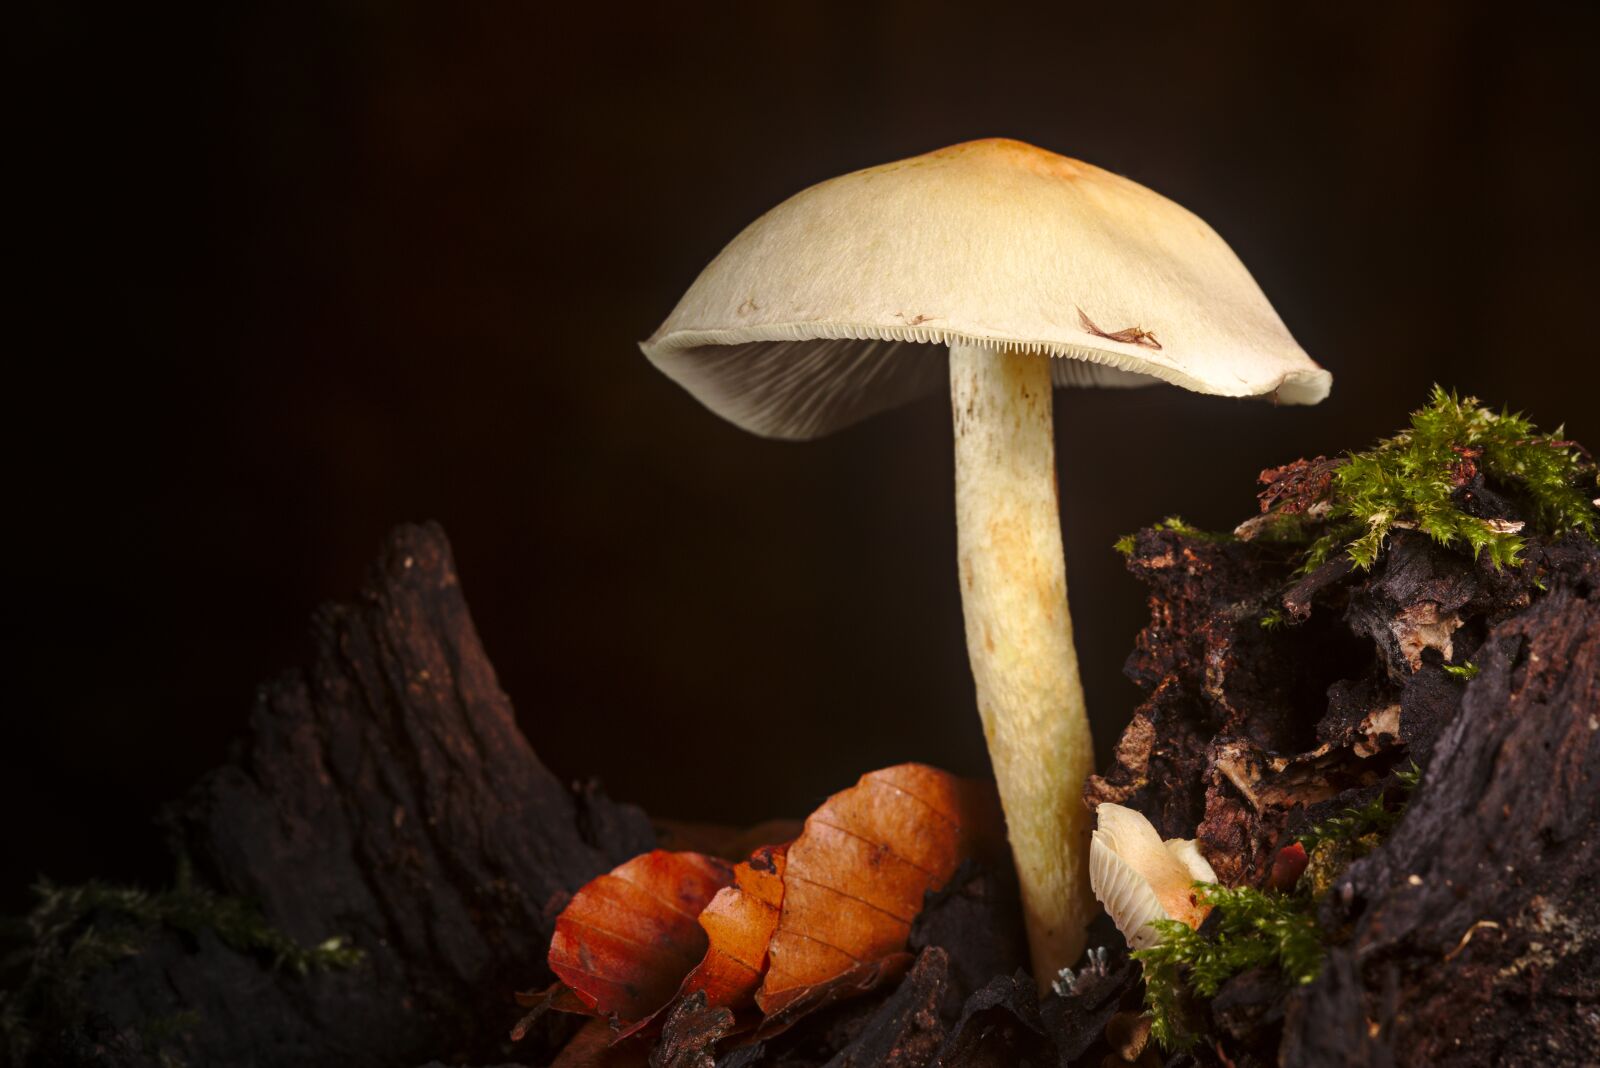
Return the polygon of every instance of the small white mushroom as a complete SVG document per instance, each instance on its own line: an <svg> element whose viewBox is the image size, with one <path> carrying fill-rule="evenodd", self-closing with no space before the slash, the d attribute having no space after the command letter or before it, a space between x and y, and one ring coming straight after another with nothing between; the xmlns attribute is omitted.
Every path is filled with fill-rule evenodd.
<svg viewBox="0 0 1600 1068"><path fill-rule="evenodd" d="M1160 940L1153 921L1173 918L1197 928L1209 911L1193 889L1194 882L1217 882L1217 877L1192 840L1176 839L1163 841L1149 820L1137 811L1111 803L1101 803L1096 810L1097 826L1092 835L1090 854L1090 879L1093 892L1134 950L1146 948Z"/></svg>

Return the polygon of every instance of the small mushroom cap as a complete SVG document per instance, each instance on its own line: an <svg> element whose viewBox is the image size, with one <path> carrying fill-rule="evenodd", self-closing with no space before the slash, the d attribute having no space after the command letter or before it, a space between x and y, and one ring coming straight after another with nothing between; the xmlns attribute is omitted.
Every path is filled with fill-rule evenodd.
<svg viewBox="0 0 1600 1068"><path fill-rule="evenodd" d="M1196 882L1216 882L1216 874L1192 840L1162 840L1148 819L1135 810L1104 802L1096 808L1097 825L1091 838L1090 877L1092 890L1133 949L1143 949L1159 940L1152 921L1173 918L1196 928L1210 909L1197 901L1192 885Z"/></svg>
<svg viewBox="0 0 1600 1068"><path fill-rule="evenodd" d="M1021 142L992 139L966 143L826 181L791 197L746 228L708 265L655 334L640 347L656 365L718 414L755 433L788 439L818 436L947 385L943 354L933 344L967 343L1055 355L1054 384L1128 386L1167 381L1197 392L1226 396L1271 396L1285 403L1316 403L1328 394L1332 377L1301 350L1239 259L1215 232L1191 212L1128 179Z"/></svg>

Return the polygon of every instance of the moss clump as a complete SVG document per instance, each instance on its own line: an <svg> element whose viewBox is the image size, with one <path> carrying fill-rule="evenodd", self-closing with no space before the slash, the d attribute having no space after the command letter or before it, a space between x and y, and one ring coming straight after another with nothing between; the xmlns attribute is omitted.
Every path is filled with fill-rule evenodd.
<svg viewBox="0 0 1600 1068"><path fill-rule="evenodd" d="M1287 614L1283 609L1274 607L1263 613L1259 620L1260 627L1264 630L1273 631L1281 629L1289 624L1290 620Z"/></svg>
<svg viewBox="0 0 1600 1068"><path fill-rule="evenodd" d="M1152 1018L1152 1033L1169 1052L1189 1048L1199 1039L1194 1029L1185 1020L1185 997L1191 992L1201 998L1212 998L1225 981L1255 966L1277 965L1286 983L1297 986L1313 981L1321 967L1323 948L1319 931L1304 899L1242 887L1233 889L1200 882L1195 886L1202 900L1213 907L1215 918L1196 930L1177 920L1155 921L1162 941L1131 956L1142 963L1146 987L1145 1004Z"/></svg>
<svg viewBox="0 0 1600 1068"><path fill-rule="evenodd" d="M240 899L218 894L193 882L186 864L180 864L174 886L160 893L95 881L66 887L42 881L33 888L38 902L27 917L11 923L8 951L0 961L0 1047L14 1064L28 1063L42 1034L63 1034L82 1029L86 1021L85 990L90 979L103 968L141 953L162 929L174 929L194 936L209 930L233 949L265 958L271 968L299 974L357 966L364 954L340 937L331 938L314 947L304 947L268 923L254 906ZM145 1021L134 1036L143 1053L163 1063L176 1063L167 1047L200 1022L191 1013Z"/></svg>
<svg viewBox="0 0 1600 1068"><path fill-rule="evenodd" d="M1363 570L1373 566L1388 534L1398 527L1416 528L1447 547L1468 549L1475 558L1485 552L1496 568L1519 563L1524 540L1517 525L1473 516L1458 506L1457 492L1479 474L1512 497L1533 530L1554 536L1573 531L1596 535L1596 511L1584 489L1594 478L1593 466L1573 443L1561 440L1562 430L1542 435L1525 416L1489 410L1472 397L1461 398L1436 386L1426 406L1412 414L1410 428L1366 451L1352 454L1334 471L1326 506L1326 530L1307 549L1305 569L1317 567L1342 550Z"/></svg>
<svg viewBox="0 0 1600 1068"><path fill-rule="evenodd" d="M1194 526L1178 516L1169 516L1154 525L1153 529L1171 531L1198 540L1215 543L1223 543L1237 541L1237 537L1229 532L1218 532L1206 531Z"/></svg>
<svg viewBox="0 0 1600 1068"><path fill-rule="evenodd" d="M1348 807L1341 813L1314 825L1296 836L1309 854L1323 844L1349 842L1387 833L1399 819L1401 811L1387 806L1381 795L1359 806Z"/></svg>
<svg viewBox="0 0 1600 1068"><path fill-rule="evenodd" d="M1239 540L1233 533L1205 531L1194 526L1178 516L1169 516L1152 525L1151 529L1157 531L1171 531L1197 540L1215 543L1223 543ZM1135 534L1131 533L1118 539L1112 546L1115 550L1125 556L1131 556L1135 549Z"/></svg>
<svg viewBox="0 0 1600 1068"><path fill-rule="evenodd" d="M1362 804L1345 808L1340 814L1318 823L1295 836L1310 854L1323 843L1345 843L1385 834L1401 819L1410 796L1420 782L1423 769L1413 760L1404 768L1395 770L1396 785L1402 796L1393 804L1381 792Z"/></svg>
<svg viewBox="0 0 1600 1068"><path fill-rule="evenodd" d="M1463 681L1469 681L1477 676L1480 671L1480 667L1472 661L1468 661L1460 665L1444 665L1443 670L1447 673Z"/></svg>

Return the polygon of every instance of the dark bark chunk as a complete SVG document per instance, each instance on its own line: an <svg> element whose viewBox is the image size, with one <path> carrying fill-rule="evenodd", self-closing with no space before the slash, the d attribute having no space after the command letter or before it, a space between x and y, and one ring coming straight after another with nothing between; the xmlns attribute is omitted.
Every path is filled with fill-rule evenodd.
<svg viewBox="0 0 1600 1068"><path fill-rule="evenodd" d="M1006 1068L1052 1064L1054 1056L1040 1019L1038 1000L1033 979L1022 970L1010 976L998 976L968 999L960 1017L933 1062L939 1068Z"/></svg>
<svg viewBox="0 0 1600 1068"><path fill-rule="evenodd" d="M198 1021L176 1045L188 1063L211 1065L403 1065L447 1053L491 1061L503 1059L506 1028L517 1014L509 994L541 983L548 940L561 902L587 880L653 845L643 813L609 801L592 786L574 792L546 771L520 732L472 625L445 537L437 525L401 527L389 536L358 600L322 608L314 618L314 662L261 687L244 755L205 778L172 818L201 881L259 904L268 921L306 946L344 935L365 953L365 963L350 971L296 976L203 937L197 945L166 938L142 955L101 974L90 992L93 1008L117 1027L195 1009ZM537 1035L516 1056L540 1056ZM548 1039L565 1038L565 1024L553 1021Z"/></svg>
<svg viewBox="0 0 1600 1068"><path fill-rule="evenodd" d="M1328 899L1329 920L1353 931L1350 942L1333 950L1322 979L1298 994L1287 1041L1303 1065L1351 1063L1375 1042L1399 1063L1462 1064L1502 1063L1585 1064L1600 1062L1600 868L1595 861L1600 834L1600 660L1600 560L1558 575L1547 596L1491 631L1481 654L1481 674L1466 686L1459 713L1440 736L1421 788L1398 827L1382 847L1353 866ZM1377 1039L1360 1039L1370 1020L1378 1029Z"/></svg>
<svg viewBox="0 0 1600 1068"><path fill-rule="evenodd" d="M946 886L928 894L923 910L914 921L907 945L914 951L939 946L948 961L948 980L943 1011L953 1019L967 998L997 975L1008 975L1026 965L1025 940L1014 873L997 873L969 861L964 862Z"/></svg>
<svg viewBox="0 0 1600 1068"><path fill-rule="evenodd" d="M1497 569L1409 530L1394 531L1370 573L1338 560L1293 581L1275 548L1252 542L1222 544L1164 529L1139 534L1128 566L1151 586L1151 617L1127 670L1147 695L1116 749L1116 762L1086 787L1086 802L1116 801L1146 813L1165 837L1195 837L1224 884L1263 886L1275 868L1289 881L1280 851L1311 826L1381 798L1391 812L1408 796L1395 773L1415 761L1427 770L1397 827L1335 848L1328 857L1358 857L1324 899L1320 918L1332 944L1321 977L1309 987L1287 990L1273 968L1229 980L1209 1004L1210 1037L1235 1064L1600 1064L1600 774L1600 547L1582 538L1529 539L1520 566ZM1281 603L1301 623L1262 629L1250 609ZM1474 506L1497 513L1502 504L1479 493ZM1203 790L1203 810L1189 823L1196 790Z"/></svg>

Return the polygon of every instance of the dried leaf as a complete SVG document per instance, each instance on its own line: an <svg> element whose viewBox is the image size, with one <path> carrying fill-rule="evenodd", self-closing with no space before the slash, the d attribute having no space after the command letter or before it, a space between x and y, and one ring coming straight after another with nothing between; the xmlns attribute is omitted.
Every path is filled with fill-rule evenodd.
<svg viewBox="0 0 1600 1068"><path fill-rule="evenodd" d="M588 1013L588 1007L565 983L558 981L544 990L524 992L519 992L514 995L518 1005L529 1010L513 1027L510 1037L513 1042L521 1041L536 1022L547 1012Z"/></svg>
<svg viewBox="0 0 1600 1068"><path fill-rule="evenodd" d="M964 858L997 856L1003 847L1005 833L993 787L960 779L928 766L907 764L869 773L854 787L832 796L806 820L804 833L787 848L779 923L770 940L768 971L755 1000L768 1017L779 1015L797 1001L811 1002L812 989L841 983L853 993L882 980L886 970L872 966L904 952L911 924L922 907L924 894L945 884Z"/></svg>
<svg viewBox="0 0 1600 1068"><path fill-rule="evenodd" d="M724 861L694 853L673 853L657 850L631 860L580 888L558 919L548 958L550 968L592 1012L626 1026L645 1019L671 1000L681 981L705 955L708 940L697 919L702 910L718 891L732 882L733 872Z"/></svg>
<svg viewBox="0 0 1600 1068"><path fill-rule="evenodd" d="M679 991L680 999L702 992L709 1007L741 1008L752 1003L767 967L769 941L779 922L787 846L765 846L734 868L734 885L720 890L699 916L699 923L708 936L709 947L703 960L687 977Z"/></svg>
<svg viewBox="0 0 1600 1068"><path fill-rule="evenodd" d="M605 1019L596 1018L588 1021L565 1045L549 1068L647 1068L649 1061L649 1047L647 1042L636 1040L613 1045L614 1035L610 1026Z"/></svg>
<svg viewBox="0 0 1600 1068"><path fill-rule="evenodd" d="M813 983L788 989L771 1002L768 1014L756 1030L756 1039L765 1040L782 1033L805 1016L832 1005L871 992L879 986L899 980L915 959L911 952L897 952L880 959L863 961L840 973L834 974Z"/></svg>
<svg viewBox="0 0 1600 1068"><path fill-rule="evenodd" d="M676 851L692 851L722 858L734 862L742 862L760 848L771 843L786 843L799 836L803 828L803 820L775 817L747 827L732 827L718 824L659 819L652 820L660 847Z"/></svg>
<svg viewBox="0 0 1600 1068"><path fill-rule="evenodd" d="M942 887L965 860L1004 858L1004 831L993 788L918 765L904 765L865 775L856 786L828 799L789 846L764 846L734 868L704 854L656 852L632 860L581 889L558 919L549 960L562 983L540 994L519 997L536 1014L547 1007L611 1017L605 1040L623 1050L639 1046L637 1035L666 1021L674 1040L657 1046L666 1065L700 1065L720 1039L756 1023L735 1013L754 1004L766 1015L755 1035L760 1040L780 1032L808 1013L900 978L912 959L905 942L927 892ZM570 1054L578 1058L597 1032L591 1025L578 1035Z"/></svg>

